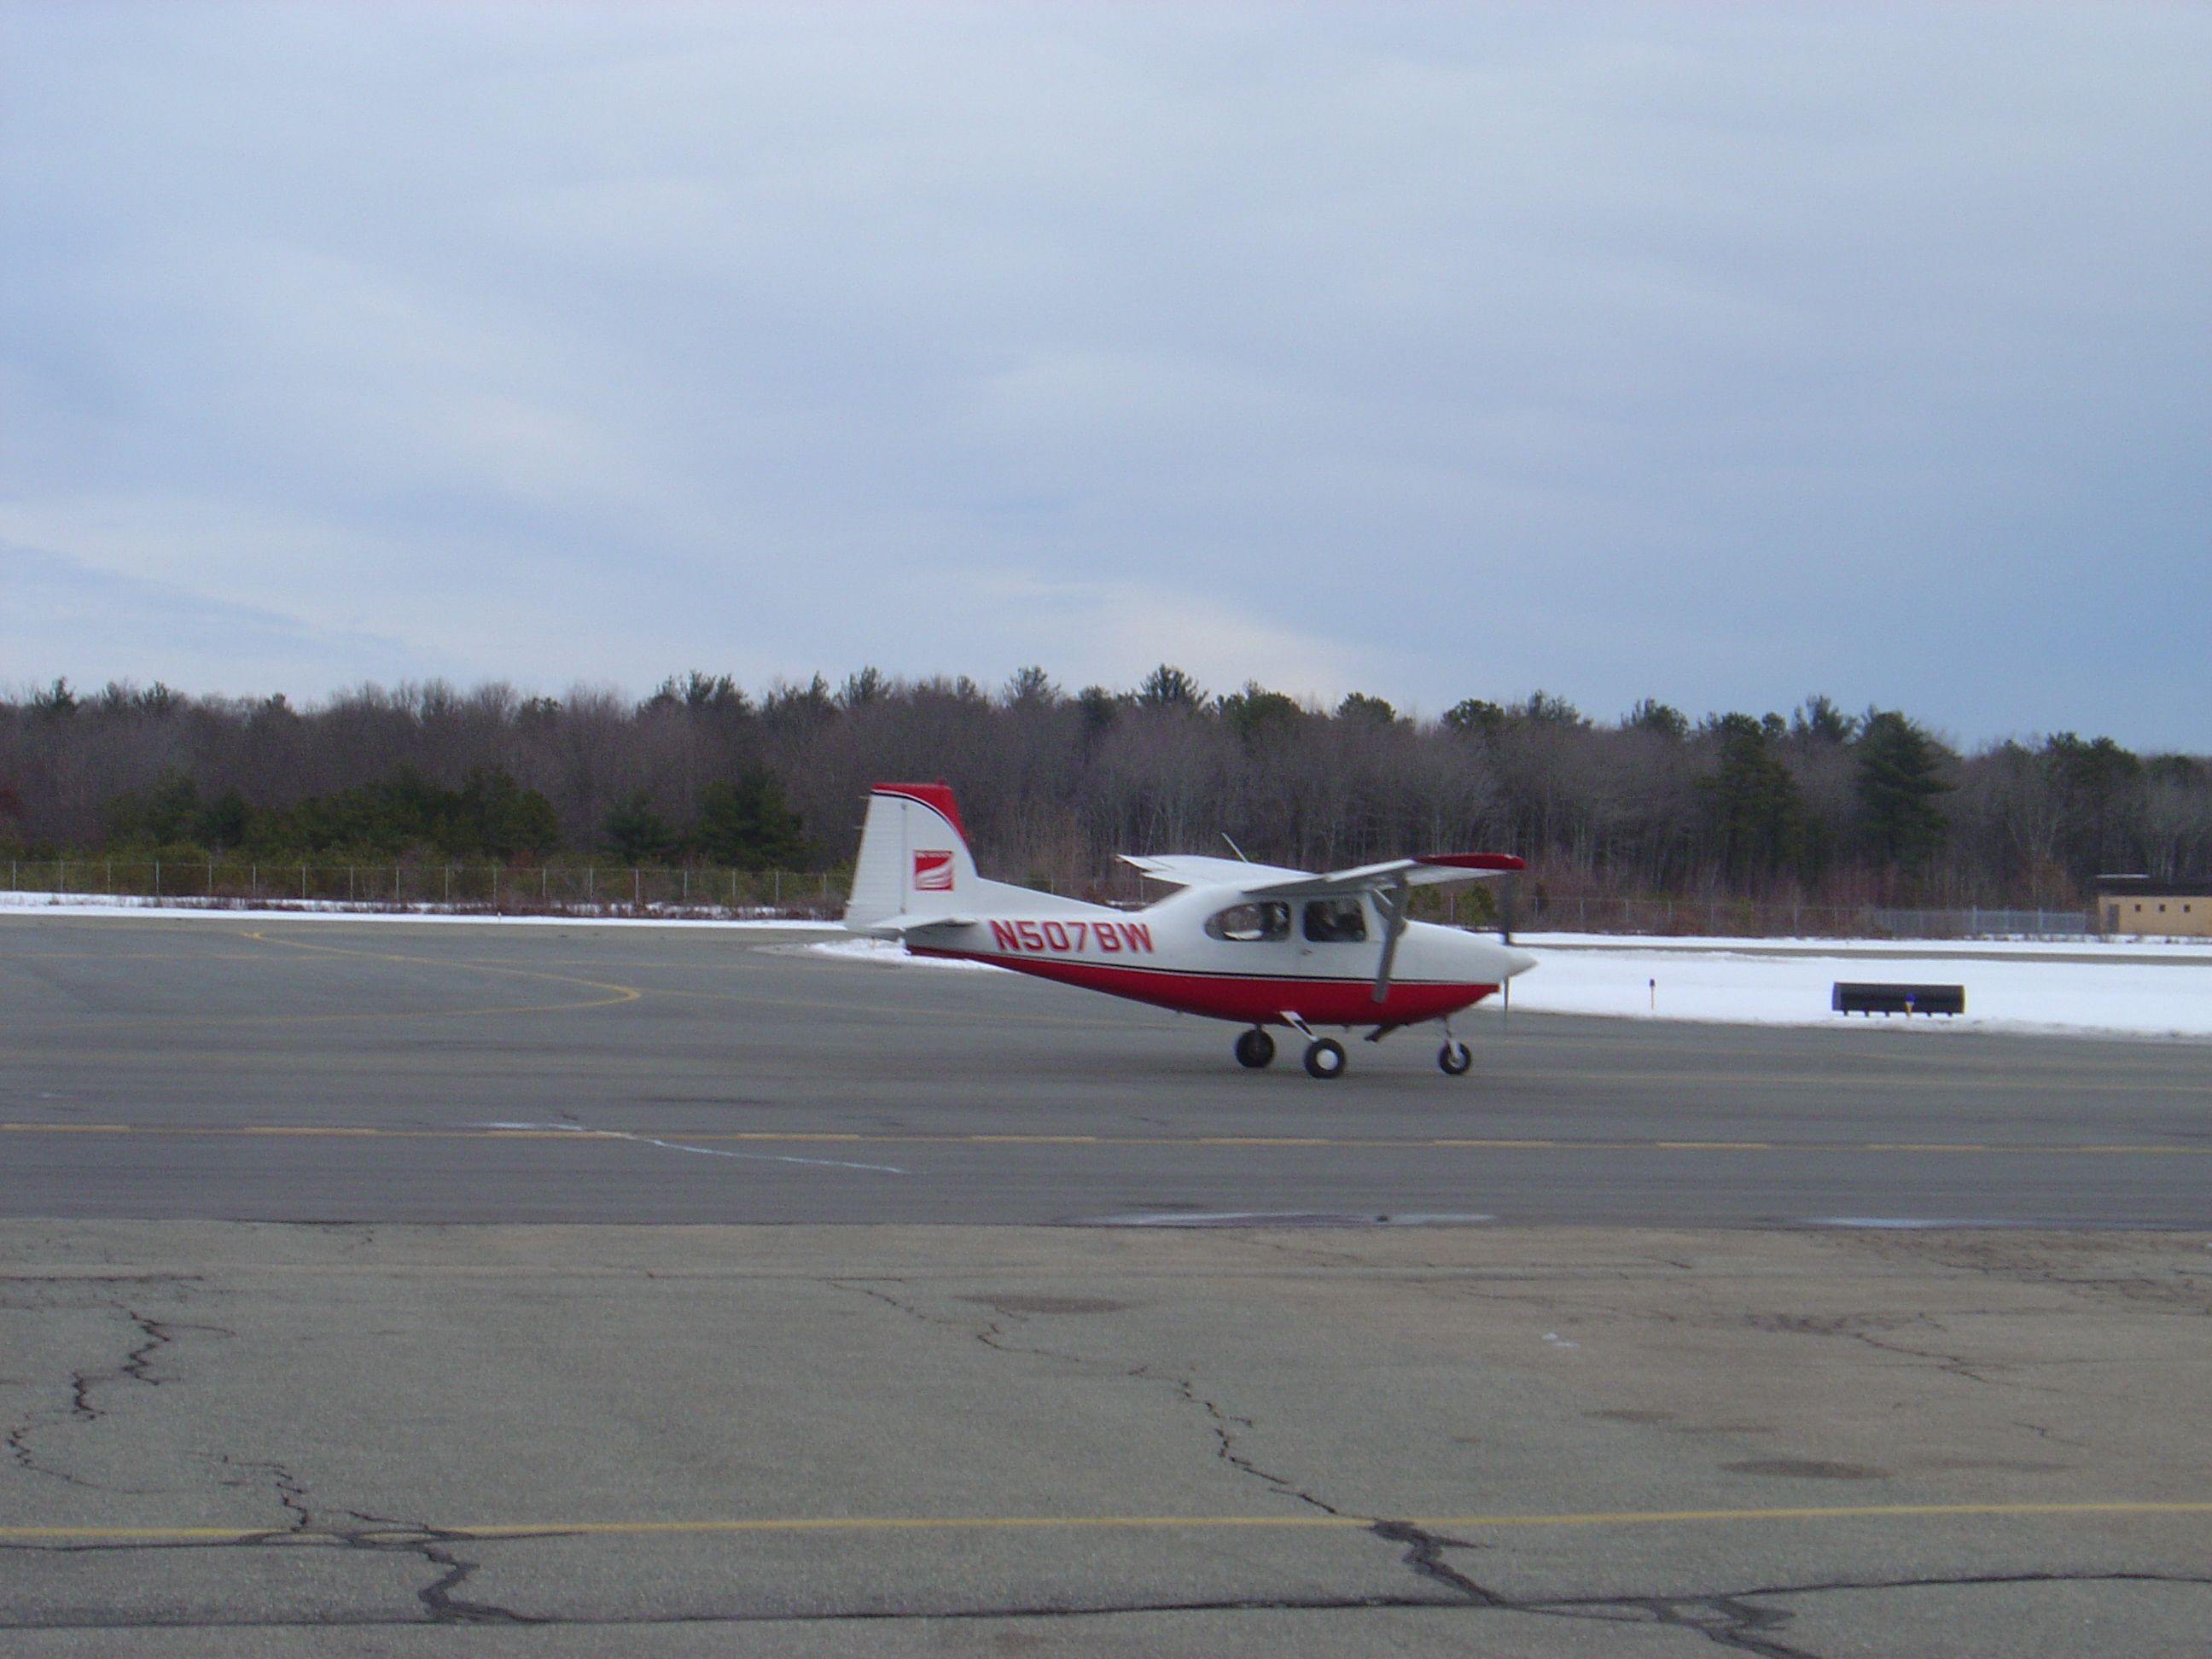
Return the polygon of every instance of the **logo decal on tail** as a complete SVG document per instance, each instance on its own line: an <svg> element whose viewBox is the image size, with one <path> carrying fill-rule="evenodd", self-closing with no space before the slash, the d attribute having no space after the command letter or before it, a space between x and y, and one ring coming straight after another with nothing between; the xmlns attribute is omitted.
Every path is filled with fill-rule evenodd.
<svg viewBox="0 0 2212 1659"><path fill-rule="evenodd" d="M914 853L913 887L917 891L951 891L954 884L953 852L947 850L918 850Z"/></svg>

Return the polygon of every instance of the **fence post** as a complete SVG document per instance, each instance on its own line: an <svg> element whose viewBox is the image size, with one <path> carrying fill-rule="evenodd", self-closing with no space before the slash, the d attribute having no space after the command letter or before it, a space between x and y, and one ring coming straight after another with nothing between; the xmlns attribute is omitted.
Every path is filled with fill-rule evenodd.
<svg viewBox="0 0 2212 1659"><path fill-rule="evenodd" d="M641 908L641 871L638 866L633 866L633 906L634 909Z"/></svg>
<svg viewBox="0 0 2212 1659"><path fill-rule="evenodd" d="M773 874L772 879L773 891L773 902L777 907L781 907L781 871L777 870Z"/></svg>
<svg viewBox="0 0 2212 1659"><path fill-rule="evenodd" d="M595 866L586 866L586 902L595 902Z"/></svg>
<svg viewBox="0 0 2212 1659"><path fill-rule="evenodd" d="M348 868L349 878L349 891L348 899L349 904L356 901L356 867L349 865Z"/></svg>
<svg viewBox="0 0 2212 1659"><path fill-rule="evenodd" d="M154 896L158 899L161 895L161 862L156 859L153 864L154 884Z"/></svg>
<svg viewBox="0 0 2212 1659"><path fill-rule="evenodd" d="M733 867L730 872L730 907L734 909L737 903L737 872Z"/></svg>

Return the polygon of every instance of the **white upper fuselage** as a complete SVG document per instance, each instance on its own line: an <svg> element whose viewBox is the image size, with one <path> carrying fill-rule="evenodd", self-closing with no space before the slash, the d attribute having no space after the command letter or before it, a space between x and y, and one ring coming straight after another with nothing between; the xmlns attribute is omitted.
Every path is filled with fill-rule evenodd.
<svg viewBox="0 0 2212 1659"><path fill-rule="evenodd" d="M1439 854L1320 874L1200 855L1133 856L1127 862L1180 890L1139 911L1126 911L982 878L976 870L949 787L929 784L879 784L872 789L845 923L855 932L902 939L913 952L981 960L1036 975L1198 1014L1256 1024L1393 1026L1445 1017L1489 995L1534 959L1480 934L1403 919L1413 888L1473 879L1521 863L1501 854Z"/></svg>
<svg viewBox="0 0 2212 1659"><path fill-rule="evenodd" d="M1238 887L1187 887L1138 912L1060 900L1046 908L1012 896L1002 909L985 904L973 918L907 931L908 947L921 952L970 958L1189 1012L1260 1024L1388 1024L1438 1018L1486 997L1534 959L1488 937L1435 924L1409 921L1400 936L1384 996L1375 997L1386 925L1370 895L1285 902L1288 927L1249 928L1245 938L1206 926L1212 919L1260 908ZM1307 905L1325 905L1340 921L1348 904L1358 912L1358 938L1316 937L1306 915Z"/></svg>

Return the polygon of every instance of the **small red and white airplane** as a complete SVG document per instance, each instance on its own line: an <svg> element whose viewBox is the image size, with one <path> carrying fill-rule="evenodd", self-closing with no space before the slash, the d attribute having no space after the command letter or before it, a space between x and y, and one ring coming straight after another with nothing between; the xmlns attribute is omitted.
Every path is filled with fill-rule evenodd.
<svg viewBox="0 0 2212 1659"><path fill-rule="evenodd" d="M1371 1025L1370 1042L1417 1022L1439 1021L1444 1037L1437 1064L1450 1076L1466 1073L1473 1060L1468 1045L1452 1036L1449 1020L1537 963L1531 956L1490 939L1407 916L1411 887L1480 879L1524 867L1521 858L1497 853L1433 854L1320 874L1212 856L1122 856L1135 869L1181 890L1133 913L979 878L951 788L943 784L883 783L872 787L844 926L857 933L901 940L913 954L971 959L1161 1006L1249 1025L1235 1042L1235 1056L1245 1067L1265 1067L1275 1056L1269 1025L1292 1028L1306 1039L1303 1064L1316 1079L1340 1077L1346 1066L1344 1046L1312 1028Z"/></svg>

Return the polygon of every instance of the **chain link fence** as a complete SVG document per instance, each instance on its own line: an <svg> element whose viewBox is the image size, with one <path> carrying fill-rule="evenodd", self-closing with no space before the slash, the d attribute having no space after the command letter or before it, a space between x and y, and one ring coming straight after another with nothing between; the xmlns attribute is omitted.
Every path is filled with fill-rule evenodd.
<svg viewBox="0 0 2212 1659"><path fill-rule="evenodd" d="M2096 915L2090 909L1986 908L1926 908L1765 903L1730 900L1635 899L1523 893L1515 907L1514 925L1519 931L1750 938L2077 939L2096 934Z"/></svg>
<svg viewBox="0 0 2212 1659"><path fill-rule="evenodd" d="M343 906L380 910L431 909L492 914L656 914L828 919L842 913L848 878L842 873L726 869L551 865L528 868L440 863L362 864L268 863L229 860L87 860L10 862L9 890L75 896L122 896L215 906Z"/></svg>
<svg viewBox="0 0 2212 1659"><path fill-rule="evenodd" d="M9 890L68 896L113 896L212 905L343 905L384 910L424 908L488 914L656 915L835 919L843 909L850 873L555 864L527 868L422 862L392 864L266 863L224 860L71 860L9 863ZM2072 939L2097 933L2095 911L2073 908L1906 908L1565 895L1523 890L1508 902L1516 931L1663 936ZM1126 906L1141 903L1147 895L1127 879L1086 885L1080 896ZM1437 921L1470 921L1467 907L1449 899L1435 907Z"/></svg>

